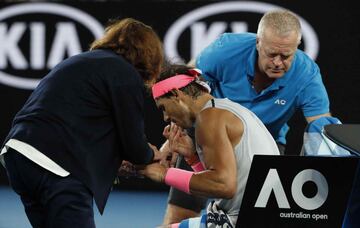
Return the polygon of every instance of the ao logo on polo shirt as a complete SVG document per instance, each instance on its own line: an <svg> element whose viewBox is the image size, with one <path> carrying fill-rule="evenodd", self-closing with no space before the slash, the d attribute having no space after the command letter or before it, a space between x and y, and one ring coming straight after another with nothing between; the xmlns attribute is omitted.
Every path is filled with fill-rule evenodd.
<svg viewBox="0 0 360 228"><path fill-rule="evenodd" d="M52 3L25 3L23 4L16 4L0 9L0 83L13 87L24 89L34 89L40 81L39 77L43 76L58 63L68 57L79 53L89 48L89 44L95 39L101 37L103 33L103 26L94 18L81 10L68 6Z"/></svg>
<svg viewBox="0 0 360 228"><path fill-rule="evenodd" d="M277 9L284 9L282 7L268 3L252 1L230 1L211 4L192 10L175 21L168 30L164 38L164 46L166 55L169 60L175 62L186 62L196 57L200 51L212 42L221 34L225 32L256 32L258 23L262 15L266 12ZM306 20L299 16L303 32L303 49L311 58L316 59L319 48L318 39L314 30Z"/></svg>

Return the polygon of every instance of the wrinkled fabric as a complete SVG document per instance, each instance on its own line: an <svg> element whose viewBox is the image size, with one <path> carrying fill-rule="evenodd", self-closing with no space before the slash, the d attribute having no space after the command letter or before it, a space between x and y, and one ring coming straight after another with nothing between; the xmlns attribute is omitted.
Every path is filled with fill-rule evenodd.
<svg viewBox="0 0 360 228"><path fill-rule="evenodd" d="M305 129L303 141L303 147L302 145L301 155L308 156L351 156L349 151L336 144L332 141L323 133L325 125L332 124L342 124L338 118L334 117L330 117L326 116L327 117L322 117L313 121L307 125Z"/></svg>
<svg viewBox="0 0 360 228"><path fill-rule="evenodd" d="M207 210L207 214L206 223L208 228L234 228L236 224L232 224L231 219L223 210L221 210L215 202L216 201L213 201L208 205Z"/></svg>
<svg viewBox="0 0 360 228"><path fill-rule="evenodd" d="M178 228L206 228L206 222L207 214L203 214L203 215L199 217L191 218L184 220L179 224Z"/></svg>

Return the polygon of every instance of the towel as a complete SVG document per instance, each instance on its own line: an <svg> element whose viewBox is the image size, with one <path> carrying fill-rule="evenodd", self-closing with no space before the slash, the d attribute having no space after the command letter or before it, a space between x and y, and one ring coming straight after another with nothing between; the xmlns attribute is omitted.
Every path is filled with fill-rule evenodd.
<svg viewBox="0 0 360 228"><path fill-rule="evenodd" d="M305 129L303 141L303 145L301 151L301 155L308 156L351 156L350 152L342 147L336 144L332 141L323 133L325 125L332 124L342 124L340 120L335 117L325 116L317 119L309 123Z"/></svg>
<svg viewBox="0 0 360 228"><path fill-rule="evenodd" d="M213 200L207 207L207 213L203 214L201 217L191 218L184 220L179 224L178 228L232 228L236 227L231 223L231 220L225 212L219 208L217 204L215 204Z"/></svg>
<svg viewBox="0 0 360 228"><path fill-rule="evenodd" d="M178 228L206 228L206 222L207 214L204 214L200 217L190 218L182 221L179 225Z"/></svg>

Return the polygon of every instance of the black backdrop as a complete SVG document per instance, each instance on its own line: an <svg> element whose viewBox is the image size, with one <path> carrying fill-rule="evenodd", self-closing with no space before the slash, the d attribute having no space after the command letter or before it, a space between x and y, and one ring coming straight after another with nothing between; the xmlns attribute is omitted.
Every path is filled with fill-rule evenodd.
<svg viewBox="0 0 360 228"><path fill-rule="evenodd" d="M286 1L274 0L272 1L251 1L250 3L260 5L267 3L273 6L288 8L298 14L309 23L317 36L319 47L317 54L314 58L321 68L324 83L330 97L332 113L344 123L360 123L360 106L358 102L360 83L360 29L358 25L360 10L355 1L342 1L338 0L330 1L323 0L311 1ZM29 13L14 13L11 8L22 4L0 3L0 46L0 142L3 141L10 127L12 119L31 93L31 89L19 88L4 82L2 72L8 75L15 75L19 77L40 79L51 67L38 67L30 66L31 59L30 55L32 34L36 29L30 29L33 24L39 23L44 26L46 35L44 39L45 47L44 62L49 57L56 35L56 29L59 22L69 21L74 24L82 50L87 49L94 36L85 25L71 17L49 11L45 14L36 12L36 8ZM90 15L102 25L106 24L109 18L133 17L152 26L163 40L176 21L184 15L204 6L217 3L216 1L132 1L110 2L84 2L68 1L63 3L55 3L60 5L70 6ZM247 26L247 31L255 32L257 23L261 16L261 12L240 10L232 12L213 13L193 20L190 25L201 21L208 31L215 22L222 21L227 25L226 31L231 31L230 26L232 22L237 21L245 22ZM161 133L164 126L161 114L157 111L151 98L146 98L146 109L145 116L146 130L149 141L159 146L163 140ZM296 114L289 123L291 129L287 137L288 143L286 154L298 154L301 148L303 130L306 124L300 112ZM187 63L191 58L190 46L194 45L191 40L192 31L188 26L182 32L176 45L180 55ZM15 59L10 59L8 52L11 48L20 50L28 63L23 69L15 64L22 62ZM4 168L0 168L0 184L7 184ZM22 35L17 35L15 30L21 28L15 23L21 23L26 27ZM19 38L16 42L12 41L9 49L5 49L12 33L12 39ZM300 48L305 48L308 44L305 39ZM244 1L238 1L234 3L248 3ZM29 3L34 6L39 3ZM228 0L221 3L230 3ZM66 51L63 58L67 57Z"/></svg>

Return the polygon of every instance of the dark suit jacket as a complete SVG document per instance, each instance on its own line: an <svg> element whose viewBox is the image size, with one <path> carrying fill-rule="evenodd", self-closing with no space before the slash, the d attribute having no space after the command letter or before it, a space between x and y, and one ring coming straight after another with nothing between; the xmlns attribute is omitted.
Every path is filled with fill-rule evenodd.
<svg viewBox="0 0 360 228"><path fill-rule="evenodd" d="M38 86L33 92L22 109L18 112L5 142L11 138L20 140L31 145L54 161L81 181L92 191L96 203L101 214L103 212L107 199L121 161L126 160L136 164L146 164L152 161L153 153L148 145L144 132L143 108L144 104L144 85L141 77L133 66L120 56L109 50L94 50L71 57L56 66L47 76L43 78Z"/></svg>

